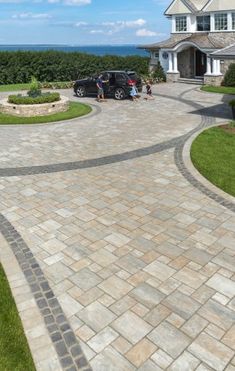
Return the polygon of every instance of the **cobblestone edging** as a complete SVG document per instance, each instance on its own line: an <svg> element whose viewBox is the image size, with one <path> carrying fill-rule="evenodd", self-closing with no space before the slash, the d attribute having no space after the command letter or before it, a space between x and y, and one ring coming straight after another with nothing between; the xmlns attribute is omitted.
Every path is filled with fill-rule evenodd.
<svg viewBox="0 0 235 371"><path fill-rule="evenodd" d="M206 195L223 206L232 211L235 212L235 203L216 193L216 191L212 190L213 186L208 182L208 186L205 185L194 176L189 170L185 163L184 156L184 149L186 141L178 144L175 148L174 157L176 166L182 175L186 178L189 183ZM202 128L212 126L215 124L215 120L211 117L203 117L202 124ZM230 198L229 194L227 198ZM188 139L191 137L189 135Z"/></svg>
<svg viewBox="0 0 235 371"><path fill-rule="evenodd" d="M46 325L49 335L56 350L63 370L70 371L74 371L78 370L85 371L92 371L73 332L69 323L61 307L41 269L37 261L28 247L20 235L7 219L0 213L0 231L10 246L29 285L41 314Z"/></svg>

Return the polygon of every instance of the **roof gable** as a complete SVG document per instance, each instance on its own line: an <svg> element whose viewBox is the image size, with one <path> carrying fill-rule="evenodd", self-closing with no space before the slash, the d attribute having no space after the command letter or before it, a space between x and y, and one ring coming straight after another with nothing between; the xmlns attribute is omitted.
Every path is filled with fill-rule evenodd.
<svg viewBox="0 0 235 371"><path fill-rule="evenodd" d="M213 11L220 11L235 10L235 7L234 0L210 0L203 9L203 11L208 11L206 12Z"/></svg>
<svg viewBox="0 0 235 371"><path fill-rule="evenodd" d="M170 5L167 10L166 9L165 15L187 14L192 13L197 13L197 12L202 10L211 0L174 0ZM230 0L228 1L232 1L234 0ZM224 0L220 0L222 1Z"/></svg>
<svg viewBox="0 0 235 371"><path fill-rule="evenodd" d="M170 5L166 11L165 10L165 15L185 14L187 14L192 13L192 9L190 9L190 6L186 5L186 1L182 0L174 0Z"/></svg>

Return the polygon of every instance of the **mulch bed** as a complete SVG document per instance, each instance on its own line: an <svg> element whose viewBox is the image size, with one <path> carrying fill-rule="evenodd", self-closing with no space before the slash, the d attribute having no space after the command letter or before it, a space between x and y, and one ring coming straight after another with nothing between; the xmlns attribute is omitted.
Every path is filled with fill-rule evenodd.
<svg viewBox="0 0 235 371"><path fill-rule="evenodd" d="M227 124L223 125L220 125L219 127L224 130L224 131L235 135L235 126L233 127L232 128L231 124Z"/></svg>

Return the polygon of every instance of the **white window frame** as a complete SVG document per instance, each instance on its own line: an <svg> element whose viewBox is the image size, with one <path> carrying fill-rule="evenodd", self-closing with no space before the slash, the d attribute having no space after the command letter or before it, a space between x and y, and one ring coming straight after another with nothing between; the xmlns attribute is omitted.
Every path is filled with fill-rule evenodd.
<svg viewBox="0 0 235 371"><path fill-rule="evenodd" d="M176 16L175 19L175 32L178 33L184 32L188 32L188 17L183 15L181 16ZM182 29L177 29L178 26L184 25L183 21L184 23L185 21L185 27L182 27L186 29L184 29L180 30Z"/></svg>
<svg viewBox="0 0 235 371"><path fill-rule="evenodd" d="M199 32L211 32L211 15L209 14L203 14L205 15L200 15L196 17L196 31ZM208 30L198 30L198 19L199 17L203 18L208 17L210 18L210 29ZM203 26L205 23L206 22L203 22Z"/></svg>
<svg viewBox="0 0 235 371"><path fill-rule="evenodd" d="M227 31L229 30L229 26L228 13L222 12L218 13L215 13L214 16L214 30L218 32L218 31L222 32ZM224 15L225 17L226 15L226 25L227 25L226 29L222 27L222 23L225 19ZM216 18L221 17L221 19L220 20ZM219 29L218 27L217 29L218 25L220 25Z"/></svg>
<svg viewBox="0 0 235 371"><path fill-rule="evenodd" d="M232 12L232 29L234 32L235 28L235 12Z"/></svg>

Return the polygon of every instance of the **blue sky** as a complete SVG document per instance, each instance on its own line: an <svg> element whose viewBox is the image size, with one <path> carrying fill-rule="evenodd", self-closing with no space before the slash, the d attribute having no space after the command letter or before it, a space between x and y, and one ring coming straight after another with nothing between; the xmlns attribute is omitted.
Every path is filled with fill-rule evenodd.
<svg viewBox="0 0 235 371"><path fill-rule="evenodd" d="M171 0L60 0L0 0L0 44L68 44L83 45L106 44L131 44L152 43L166 38L170 31L170 26L169 21L164 17L163 12L169 4Z"/></svg>

